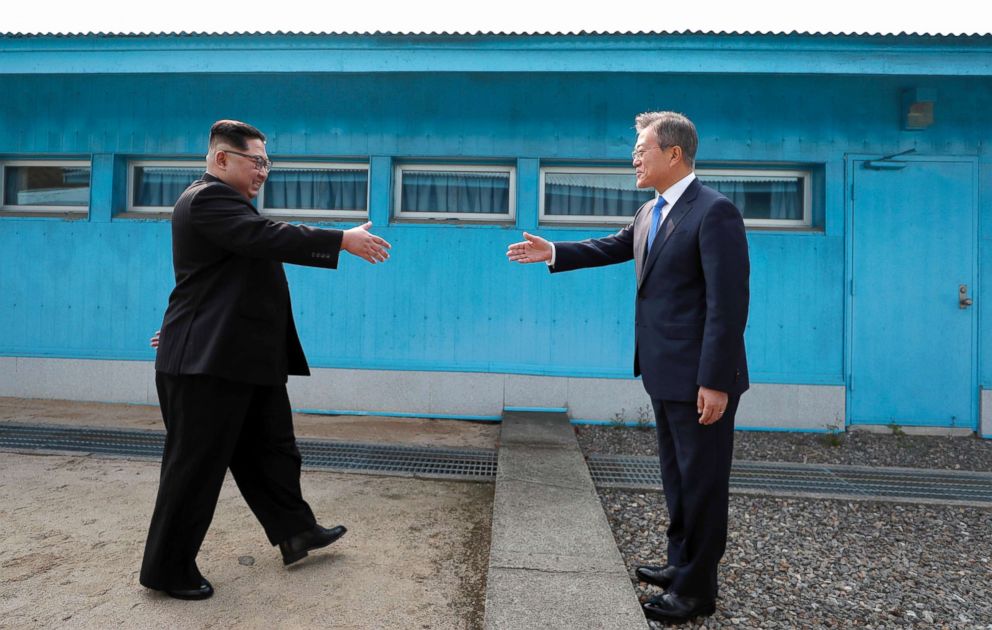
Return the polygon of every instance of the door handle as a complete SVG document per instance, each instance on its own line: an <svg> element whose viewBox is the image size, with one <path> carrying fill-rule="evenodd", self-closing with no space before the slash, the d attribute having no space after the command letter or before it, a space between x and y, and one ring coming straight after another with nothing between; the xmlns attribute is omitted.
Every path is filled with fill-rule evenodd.
<svg viewBox="0 0 992 630"><path fill-rule="evenodd" d="M959 286L959 308L964 309L969 307L973 304L973 300L968 296L968 289L967 285L963 284Z"/></svg>

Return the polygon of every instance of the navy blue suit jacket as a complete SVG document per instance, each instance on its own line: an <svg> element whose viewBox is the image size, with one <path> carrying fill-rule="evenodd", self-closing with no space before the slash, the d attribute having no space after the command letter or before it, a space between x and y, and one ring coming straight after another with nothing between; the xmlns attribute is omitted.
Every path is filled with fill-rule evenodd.
<svg viewBox="0 0 992 630"><path fill-rule="evenodd" d="M642 376L645 388L650 397L665 400L696 401L699 385L738 396L749 387L744 337L749 301L749 262L746 235L741 213L726 197L694 179L669 213L656 238L650 253L644 255L654 200L647 202L636 212L633 222L612 236L578 242L555 242L556 258L552 273L634 260L637 279L634 374Z"/></svg>

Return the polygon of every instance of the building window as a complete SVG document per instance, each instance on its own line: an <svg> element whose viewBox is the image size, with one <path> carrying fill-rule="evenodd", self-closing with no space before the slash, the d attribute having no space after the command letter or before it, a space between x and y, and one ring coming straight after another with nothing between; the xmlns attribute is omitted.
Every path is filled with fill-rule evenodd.
<svg viewBox="0 0 992 630"><path fill-rule="evenodd" d="M696 172L701 182L717 190L727 197L741 210L747 226L760 227L810 227L812 223L810 173L806 171L791 170L700 169Z"/></svg>
<svg viewBox="0 0 992 630"><path fill-rule="evenodd" d="M439 165L409 164L397 166L395 170L395 204L397 217L408 219L449 219L471 221L511 221L515 215L515 168L508 166L482 165Z"/></svg>
<svg viewBox="0 0 992 630"><path fill-rule="evenodd" d="M203 162L155 161L131 162L128 186L128 211L139 212L167 212L171 211L182 192L194 181L200 178L204 171Z"/></svg>
<svg viewBox="0 0 992 630"><path fill-rule="evenodd" d="M54 161L32 160L30 161L11 161L0 163L0 210L18 212L86 212L89 205L91 168L89 162L79 161Z"/></svg>
<svg viewBox="0 0 992 630"><path fill-rule="evenodd" d="M311 216L353 218L364 218L368 213L369 179L368 166L363 164L301 163L281 162L272 167L259 199L259 207L263 214L278 216Z"/></svg>
<svg viewBox="0 0 992 630"><path fill-rule="evenodd" d="M655 191L648 189L638 189L632 169L616 167L543 167L540 172L541 199L540 204L540 218L542 222L559 222L609 224L628 224L639 207L656 195Z"/></svg>
<svg viewBox="0 0 992 630"><path fill-rule="evenodd" d="M616 167L549 167L540 170L541 201L540 216L542 223L627 224L640 206L658 194L653 190L637 189L632 169ZM701 168L695 172L701 182L727 196L741 210L747 227L807 228L812 225L811 196L811 172L802 170L721 168L717 169Z"/></svg>
<svg viewBox="0 0 992 630"><path fill-rule="evenodd" d="M318 163L283 163L273 166L255 204L262 214L279 216L363 217L367 215L368 186L368 169L366 165ZM203 162L155 161L140 161L131 163L129 183L129 212L167 212L171 211L182 192L205 172Z"/></svg>

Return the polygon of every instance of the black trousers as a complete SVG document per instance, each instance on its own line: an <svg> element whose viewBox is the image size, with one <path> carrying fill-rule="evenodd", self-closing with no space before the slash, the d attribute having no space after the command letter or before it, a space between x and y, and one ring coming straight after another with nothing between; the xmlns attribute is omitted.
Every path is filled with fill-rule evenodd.
<svg viewBox="0 0 992 630"><path fill-rule="evenodd" d="M678 568L671 590L680 595L694 597L715 598L717 594L717 569L726 547L729 501L729 479L733 452L734 420L740 396L730 396L723 417L715 423L705 426L700 424L695 402L652 400L657 426L658 447L666 502L670 520L668 531L668 563Z"/></svg>
<svg viewBox="0 0 992 630"><path fill-rule="evenodd" d="M170 375L157 372L156 382L166 433L158 493L146 543L140 575L140 583L152 589L167 590L197 587L201 578L195 559L212 519L226 471L230 469L240 491L273 545L314 526L316 522L310 507L303 499L300 485L301 459L294 436L291 409L285 385L263 386L237 382L206 375Z"/></svg>

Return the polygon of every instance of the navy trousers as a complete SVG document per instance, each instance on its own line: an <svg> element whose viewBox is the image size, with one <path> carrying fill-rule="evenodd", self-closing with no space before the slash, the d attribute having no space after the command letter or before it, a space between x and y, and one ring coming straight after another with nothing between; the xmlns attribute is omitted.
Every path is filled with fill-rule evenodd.
<svg viewBox="0 0 992 630"><path fill-rule="evenodd" d="M733 452L734 420L740 396L730 396L723 417L715 423L707 426L699 424L695 401L668 401L652 398L657 427L658 448L665 496L670 520L668 531L668 564L678 567L671 590L679 595L714 599L717 594L717 568L726 548L729 501L729 479Z"/></svg>
<svg viewBox="0 0 992 630"><path fill-rule="evenodd" d="M240 491L273 545L313 527L316 523L314 515L302 496L300 484L301 460L293 430L291 409L285 385L263 386L237 382L206 375L170 375L157 372L156 382L166 433L158 494L148 534L140 576L140 583L152 589L167 590L198 587L201 578L195 560L212 519L226 471L230 469Z"/></svg>

